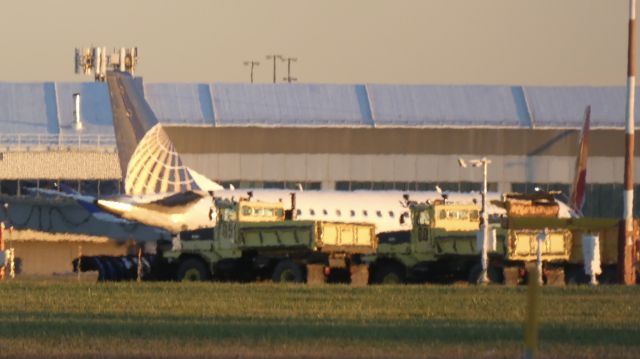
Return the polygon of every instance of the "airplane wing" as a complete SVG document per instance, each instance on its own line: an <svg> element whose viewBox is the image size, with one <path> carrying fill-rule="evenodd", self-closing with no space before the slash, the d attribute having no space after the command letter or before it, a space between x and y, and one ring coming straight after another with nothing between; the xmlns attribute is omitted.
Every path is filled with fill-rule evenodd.
<svg viewBox="0 0 640 359"><path fill-rule="evenodd" d="M69 198L75 200L78 205L79 205L97 219L108 222L122 224L133 224L134 222L115 216L100 209L95 204L96 198L91 196L83 195L76 192L50 190L51 189L29 188L25 188L29 192L38 195L42 195L48 197L56 197Z"/></svg>

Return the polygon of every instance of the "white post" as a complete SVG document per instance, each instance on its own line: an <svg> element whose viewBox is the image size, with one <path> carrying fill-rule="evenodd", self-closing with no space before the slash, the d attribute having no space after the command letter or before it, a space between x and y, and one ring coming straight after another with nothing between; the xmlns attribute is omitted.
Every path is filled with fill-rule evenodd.
<svg viewBox="0 0 640 359"><path fill-rule="evenodd" d="M546 228L541 232L539 233L536 239L537 239L537 250L536 257L537 279L538 283L542 285L543 284L542 261L542 246L548 234L548 229Z"/></svg>
<svg viewBox="0 0 640 359"><path fill-rule="evenodd" d="M584 264L584 271L590 278L590 285L598 285L597 275L602 274L600 257L599 238L599 234L593 234L589 233L582 236L582 245Z"/></svg>
<svg viewBox="0 0 640 359"><path fill-rule="evenodd" d="M483 156L481 159L473 159L468 162L474 167L478 167L482 166L483 176L482 198L481 221L480 227L477 235L480 237L481 261L481 272L479 278L477 278L479 284L489 283L488 270L489 263L488 258L488 244L489 240L488 213L487 199L488 195L488 165L492 161ZM459 157L458 162L461 167L467 168L467 162L463 159Z"/></svg>
<svg viewBox="0 0 640 359"><path fill-rule="evenodd" d="M10 256L9 269L9 276L11 279L15 279L15 274L16 276L15 269L15 250L13 247L9 249Z"/></svg>
<svg viewBox="0 0 640 359"><path fill-rule="evenodd" d="M488 272L488 250L487 246L488 242L488 224L487 201L488 186L487 182L488 172L487 168L489 161L484 157L481 159L483 168L483 177L482 200L482 219L481 228L482 236L481 240L482 244L481 259L482 273L480 279L479 278L480 283L489 283Z"/></svg>
<svg viewBox="0 0 640 359"><path fill-rule="evenodd" d="M80 93L75 93L73 94L74 104L74 122L75 128L76 130L80 130L83 128L81 120L81 102Z"/></svg>

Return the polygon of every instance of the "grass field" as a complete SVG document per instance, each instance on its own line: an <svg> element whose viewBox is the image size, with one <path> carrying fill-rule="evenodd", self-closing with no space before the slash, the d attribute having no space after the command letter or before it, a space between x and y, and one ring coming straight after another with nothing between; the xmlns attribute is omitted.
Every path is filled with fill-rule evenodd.
<svg viewBox="0 0 640 359"><path fill-rule="evenodd" d="M447 286L378 286L359 288L344 286L281 286L265 284L177 283L85 283L33 281L0 283L0 356L17 357L178 357L339 358L436 357L459 358L522 358L522 323L525 313L526 288ZM595 287L543 288L540 339L540 356L547 358L583 357L588 358L640 358L640 287L601 286Z"/></svg>

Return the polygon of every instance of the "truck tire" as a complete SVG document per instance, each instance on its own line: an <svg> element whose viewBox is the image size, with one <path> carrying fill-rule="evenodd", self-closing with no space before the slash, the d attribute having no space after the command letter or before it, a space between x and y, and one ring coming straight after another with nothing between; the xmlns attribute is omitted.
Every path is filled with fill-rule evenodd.
<svg viewBox="0 0 640 359"><path fill-rule="evenodd" d="M364 286L368 284L369 278L369 271L368 266L363 264L357 265L350 265L351 277L351 284L355 286Z"/></svg>
<svg viewBox="0 0 640 359"><path fill-rule="evenodd" d="M397 264L391 263L383 263L375 268L374 275L374 283L381 284L403 284L405 281L405 273L404 268Z"/></svg>
<svg viewBox="0 0 640 359"><path fill-rule="evenodd" d="M205 263L198 259L194 258L188 258L180 263L177 271L176 278L179 281L202 281L211 279L211 273L205 264Z"/></svg>
<svg viewBox="0 0 640 359"><path fill-rule="evenodd" d="M276 266L273 272L272 279L273 283L302 283L304 278L302 271L299 265L290 260L281 260Z"/></svg>
<svg viewBox="0 0 640 359"><path fill-rule="evenodd" d="M324 265L320 264L309 264L306 266L307 270L307 284L321 284L326 283L326 277L324 273Z"/></svg>

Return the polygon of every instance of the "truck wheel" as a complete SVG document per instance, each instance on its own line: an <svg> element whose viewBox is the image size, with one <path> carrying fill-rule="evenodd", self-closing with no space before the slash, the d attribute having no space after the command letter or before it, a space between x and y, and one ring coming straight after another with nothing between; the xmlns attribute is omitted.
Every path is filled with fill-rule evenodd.
<svg viewBox="0 0 640 359"><path fill-rule="evenodd" d="M209 280L211 277L211 272L201 260L194 258L190 258L181 262L178 268L176 278L179 281L198 281Z"/></svg>
<svg viewBox="0 0 640 359"><path fill-rule="evenodd" d="M405 281L405 274L403 269L399 265L389 264L384 264L375 269L374 276L374 282L380 284L403 284Z"/></svg>
<svg viewBox="0 0 640 359"><path fill-rule="evenodd" d="M281 260L276 266L273 273L272 280L275 283L299 283L303 282L303 274L301 268L291 260Z"/></svg>

